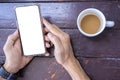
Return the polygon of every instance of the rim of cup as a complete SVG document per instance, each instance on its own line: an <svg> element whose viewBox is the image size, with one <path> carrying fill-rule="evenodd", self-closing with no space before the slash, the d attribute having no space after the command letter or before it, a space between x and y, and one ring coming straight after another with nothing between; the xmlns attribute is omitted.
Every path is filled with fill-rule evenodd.
<svg viewBox="0 0 120 80"><path fill-rule="evenodd" d="M105 28L106 23L106 19L104 15L100 10L93 8L88 8L86 9L79 13L81 14L78 15L77 22L77 26L81 33L86 36L89 37L93 37L99 35L101 32L102 34L102 32ZM79 24L81 24L81 20L87 15L91 15L89 14L97 16L99 18L100 22L100 27L98 31L99 32L97 32L93 34L89 34L85 32L81 29L81 25Z"/></svg>

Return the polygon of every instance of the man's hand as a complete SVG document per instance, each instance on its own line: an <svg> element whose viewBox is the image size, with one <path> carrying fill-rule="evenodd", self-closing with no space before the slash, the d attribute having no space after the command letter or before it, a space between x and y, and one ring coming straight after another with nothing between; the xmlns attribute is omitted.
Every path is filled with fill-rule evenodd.
<svg viewBox="0 0 120 80"><path fill-rule="evenodd" d="M70 38L68 34L60 30L56 25L52 24L51 24L43 18L43 24L44 24L46 28L46 32L48 32L48 35L47 36L49 40L50 41L54 44L55 48L54 53L56 59L58 63L62 65L68 72L71 76L73 80L90 80L89 78L84 71L76 58L74 57L73 52L70 41Z"/></svg>
<svg viewBox="0 0 120 80"><path fill-rule="evenodd" d="M70 41L70 38L68 34L60 30L56 25L52 24L51 24L43 18L43 23L45 26L47 30L45 30L49 33L48 34L47 36L54 45L55 47L54 54L56 59L59 64L63 65L70 59L75 59L74 54L73 56L73 52Z"/></svg>
<svg viewBox="0 0 120 80"><path fill-rule="evenodd" d="M20 42L19 33L18 35L18 30L16 30L13 34L9 35L9 36L6 43L5 44L3 49L6 57L6 61L5 62L4 67L8 72L13 73L13 74L17 72L30 62L30 60L34 57L26 57L22 55L21 47Z"/></svg>

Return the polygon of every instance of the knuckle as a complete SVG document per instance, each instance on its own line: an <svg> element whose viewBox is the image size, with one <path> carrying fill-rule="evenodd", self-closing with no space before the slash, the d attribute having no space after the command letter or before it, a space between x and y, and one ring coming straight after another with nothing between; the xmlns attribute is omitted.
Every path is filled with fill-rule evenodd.
<svg viewBox="0 0 120 80"><path fill-rule="evenodd" d="M6 51L7 49L5 45L3 48L3 51Z"/></svg>
<svg viewBox="0 0 120 80"><path fill-rule="evenodd" d="M52 37L54 41L58 38L56 36L52 36Z"/></svg>
<svg viewBox="0 0 120 80"><path fill-rule="evenodd" d="M3 49L5 52L6 47L4 45Z"/></svg>
<svg viewBox="0 0 120 80"><path fill-rule="evenodd" d="M12 38L12 34L8 36L8 39L11 40Z"/></svg>
<svg viewBox="0 0 120 80"><path fill-rule="evenodd" d="M70 39L70 37L67 33L65 37L68 39Z"/></svg>
<svg viewBox="0 0 120 80"><path fill-rule="evenodd" d="M64 41L68 41L70 38L70 36L69 35L65 33L64 37L63 38Z"/></svg>
<svg viewBox="0 0 120 80"><path fill-rule="evenodd" d="M57 38L56 36L50 33L48 35L51 39L55 41Z"/></svg>

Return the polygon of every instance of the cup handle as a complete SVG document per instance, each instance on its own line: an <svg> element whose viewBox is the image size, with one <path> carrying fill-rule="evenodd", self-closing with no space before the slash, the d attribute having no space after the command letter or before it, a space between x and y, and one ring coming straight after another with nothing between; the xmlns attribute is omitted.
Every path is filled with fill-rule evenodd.
<svg viewBox="0 0 120 80"><path fill-rule="evenodd" d="M110 27L108 28L114 27L115 23L114 21L106 21L106 27Z"/></svg>

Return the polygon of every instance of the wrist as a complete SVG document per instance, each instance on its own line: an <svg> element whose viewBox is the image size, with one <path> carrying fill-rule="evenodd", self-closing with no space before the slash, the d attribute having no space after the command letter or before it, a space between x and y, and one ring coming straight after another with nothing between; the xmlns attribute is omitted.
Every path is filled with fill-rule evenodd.
<svg viewBox="0 0 120 80"><path fill-rule="evenodd" d="M0 67L0 80L2 79L3 80L17 80L17 75L15 74L10 73L7 71L6 70L4 67Z"/></svg>
<svg viewBox="0 0 120 80"><path fill-rule="evenodd" d="M18 72L19 70L18 69L13 67L6 64L3 65L3 66L6 71L12 74L14 74Z"/></svg>
<svg viewBox="0 0 120 80"><path fill-rule="evenodd" d="M78 60L74 57L70 57L62 66L65 68L70 65L74 63L75 65L77 61Z"/></svg>
<svg viewBox="0 0 120 80"><path fill-rule="evenodd" d="M63 66L71 76L73 80L91 80L89 78L82 68L78 60L74 57L70 58L69 58L65 64Z"/></svg>

